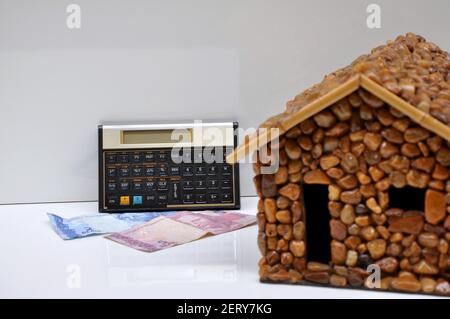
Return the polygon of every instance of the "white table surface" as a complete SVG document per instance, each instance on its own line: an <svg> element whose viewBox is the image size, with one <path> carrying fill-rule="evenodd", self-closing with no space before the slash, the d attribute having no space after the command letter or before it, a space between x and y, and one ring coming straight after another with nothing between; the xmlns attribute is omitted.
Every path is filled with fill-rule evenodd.
<svg viewBox="0 0 450 319"><path fill-rule="evenodd" d="M147 253L132 249L99 236L66 241L62 240L51 228L46 213L51 212L67 217L90 214L95 214L97 210L97 202L85 202L83 203L63 203L16 205L0 205L0 298L425 298L421 295L376 292L357 290L285 285L263 284L258 281L258 266L259 252L256 245L257 226L253 226L233 232L208 238L155 253ZM242 198L242 212L255 214L256 198Z"/></svg>

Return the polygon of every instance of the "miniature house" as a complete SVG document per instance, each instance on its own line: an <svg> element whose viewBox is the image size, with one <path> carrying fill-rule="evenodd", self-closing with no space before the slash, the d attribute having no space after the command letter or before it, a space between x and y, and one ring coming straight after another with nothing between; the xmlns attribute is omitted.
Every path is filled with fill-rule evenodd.
<svg viewBox="0 0 450 319"><path fill-rule="evenodd" d="M259 198L257 218L259 230L257 243L262 255L259 265L260 280L264 282L305 283L343 287L354 287L450 295L450 177L450 55L435 45L414 34L407 34L358 58L351 65L326 76L324 80L289 101L284 112L268 119L259 127L280 129L276 135L261 130L246 139L244 144L227 157L227 162L234 163L277 138L278 160L279 167L275 174L261 174L261 168L265 165L260 160L254 164L254 180ZM377 265L381 280L374 282L370 265Z"/></svg>

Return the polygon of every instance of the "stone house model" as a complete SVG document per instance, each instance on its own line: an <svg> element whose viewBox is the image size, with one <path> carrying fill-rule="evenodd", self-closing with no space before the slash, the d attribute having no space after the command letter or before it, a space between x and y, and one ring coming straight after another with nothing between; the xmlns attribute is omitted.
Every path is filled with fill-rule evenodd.
<svg viewBox="0 0 450 319"><path fill-rule="evenodd" d="M258 266L261 282L302 283L341 287L357 287L409 292L418 292L450 296L450 87L450 54L415 34L406 34L355 60L351 65L326 76L324 80L289 101L284 112L268 119L259 127L279 129L279 134L262 131L248 137L243 144L227 157L228 163L235 163L254 149L259 150L277 137L278 161L279 167L275 174L261 174L261 159L254 164L254 182L260 199L257 206L258 234L257 244L262 255ZM371 275L379 273L380 281Z"/></svg>

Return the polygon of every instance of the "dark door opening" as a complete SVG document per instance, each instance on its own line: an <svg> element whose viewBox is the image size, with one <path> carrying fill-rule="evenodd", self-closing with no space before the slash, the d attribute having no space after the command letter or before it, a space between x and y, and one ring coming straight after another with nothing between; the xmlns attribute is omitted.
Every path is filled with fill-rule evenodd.
<svg viewBox="0 0 450 319"><path fill-rule="evenodd" d="M402 188L396 188L391 186L389 189L389 207L394 208L399 208L405 211L412 210L420 211L424 212L425 200L425 189L414 188L410 186L406 186Z"/></svg>
<svg viewBox="0 0 450 319"><path fill-rule="evenodd" d="M313 261L328 264L331 259L331 238L329 222L330 222L330 216L328 208L328 185L318 185L304 184L303 189L305 209L306 239L307 257L308 261Z"/></svg>

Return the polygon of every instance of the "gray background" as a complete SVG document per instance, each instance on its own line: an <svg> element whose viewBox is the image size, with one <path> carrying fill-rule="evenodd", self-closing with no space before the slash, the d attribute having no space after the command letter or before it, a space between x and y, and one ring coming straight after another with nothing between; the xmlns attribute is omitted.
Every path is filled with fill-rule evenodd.
<svg viewBox="0 0 450 319"><path fill-rule="evenodd" d="M59 0L0 0L0 203L95 200L97 196L97 124L107 122L151 122L163 120L208 119L237 119L243 127L255 126L268 117L282 110L286 101L311 85L321 80L324 75L351 62L355 57L388 40L409 31L419 33L448 51L450 47L449 29L450 1L400 0L393 1L331 0L290 1L286 0L148 0L144 1L94 0L63 1ZM66 6L71 3L80 4L82 11L82 29L70 31L66 26ZM374 31L366 27L366 6L373 2L382 6L382 28ZM250 166L242 167L241 182L243 195L254 195Z"/></svg>

